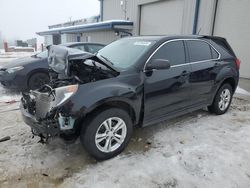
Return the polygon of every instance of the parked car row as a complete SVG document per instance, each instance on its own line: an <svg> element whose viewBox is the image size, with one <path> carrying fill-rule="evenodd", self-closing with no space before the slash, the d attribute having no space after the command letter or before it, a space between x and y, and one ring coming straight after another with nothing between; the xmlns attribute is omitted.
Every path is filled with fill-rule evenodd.
<svg viewBox="0 0 250 188"><path fill-rule="evenodd" d="M43 52L27 57L18 59L6 64L0 68L0 81L3 86L10 89L23 90L32 89L36 89L49 82L49 76L48 55L48 51L43 51ZM73 48L92 53L95 53L106 45L94 43L86 43L78 42L76 43L72 43L62 44L62 46Z"/></svg>
<svg viewBox="0 0 250 188"><path fill-rule="evenodd" d="M59 136L66 140L74 140L79 136L83 145L89 153L99 160L104 160L115 156L122 152L127 145L130 139L135 126L147 126L206 107L213 113L220 115L227 112L238 83L240 62L225 39L220 37L198 36L152 36L150 37L137 37L125 38L111 43L94 54L79 51L62 46L50 46L48 52L48 64L54 74L49 83L39 89L23 93L21 108L23 119L31 128L34 135L40 136L41 140L45 142L51 138Z"/></svg>

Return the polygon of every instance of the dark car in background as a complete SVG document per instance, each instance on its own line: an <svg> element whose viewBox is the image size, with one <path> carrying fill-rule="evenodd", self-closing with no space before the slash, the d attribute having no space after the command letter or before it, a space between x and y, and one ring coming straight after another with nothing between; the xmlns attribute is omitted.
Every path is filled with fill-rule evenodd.
<svg viewBox="0 0 250 188"><path fill-rule="evenodd" d="M27 57L21 58L5 64L5 65L0 67L0 81L2 85L6 88L11 89L21 90L34 89L38 88L44 84L49 82L49 76L48 55L48 51L43 51L43 52ZM92 53L94 54L104 47L106 45L95 43L91 43L76 42L72 43L60 44L63 46L69 47Z"/></svg>
<svg viewBox="0 0 250 188"><path fill-rule="evenodd" d="M43 88L23 94L21 109L24 121L31 127L33 134L45 139L59 136L64 139L73 139L79 136L82 143L89 153L98 159L103 160L113 157L123 151L130 139L135 126L147 126L203 108L208 107L209 111L218 115L226 113L231 103L232 98L238 84L240 62L226 40L220 37L200 36L194 36L138 37L126 38L113 42L94 55L86 53L80 54L69 54L67 49L59 46L51 46L49 53L49 66L63 78L51 83Z"/></svg>

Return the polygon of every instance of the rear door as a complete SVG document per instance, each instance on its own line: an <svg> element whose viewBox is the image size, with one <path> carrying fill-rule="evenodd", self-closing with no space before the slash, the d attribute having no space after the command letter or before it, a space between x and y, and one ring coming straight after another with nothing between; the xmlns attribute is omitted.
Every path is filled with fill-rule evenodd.
<svg viewBox="0 0 250 188"><path fill-rule="evenodd" d="M220 61L218 60L220 55L219 54L215 48L213 47L207 42L203 40L189 40L185 41L187 45L189 54L189 63L191 66L190 82L192 86L192 100L194 105L198 105L200 104L207 103L211 96L214 84L215 84L215 80L221 66Z"/></svg>
<svg viewBox="0 0 250 188"><path fill-rule="evenodd" d="M189 77L191 69L190 65L186 64L185 48L184 43L181 39L176 41L168 42L158 49L155 54L151 57L150 61L154 59L164 59L169 61L171 65L170 69L164 70L157 70L145 72L145 76L144 89L145 95L144 118L144 123L146 124L150 122L153 122L165 117L166 115L175 114L176 111L181 111L190 105L190 101L191 87L189 81Z"/></svg>

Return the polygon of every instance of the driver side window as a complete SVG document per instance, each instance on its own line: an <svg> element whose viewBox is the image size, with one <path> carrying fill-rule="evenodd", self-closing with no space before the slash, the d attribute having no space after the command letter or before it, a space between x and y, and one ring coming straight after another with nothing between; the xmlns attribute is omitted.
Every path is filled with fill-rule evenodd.
<svg viewBox="0 0 250 188"><path fill-rule="evenodd" d="M171 66L182 64L186 63L185 62L185 52L184 45L183 41L173 41L168 43L167 43L164 45L153 55L152 60L155 59L161 59L168 60Z"/></svg>

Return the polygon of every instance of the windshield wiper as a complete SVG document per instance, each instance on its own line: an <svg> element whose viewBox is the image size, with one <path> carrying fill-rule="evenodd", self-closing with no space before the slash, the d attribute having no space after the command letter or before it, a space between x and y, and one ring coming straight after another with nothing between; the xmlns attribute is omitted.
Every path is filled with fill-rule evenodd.
<svg viewBox="0 0 250 188"><path fill-rule="evenodd" d="M105 60L112 65L114 65L114 63L113 63L106 57L99 54L97 55L99 55Z"/></svg>

